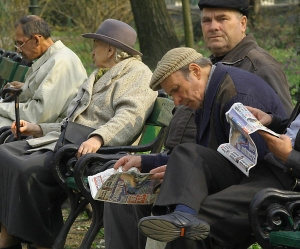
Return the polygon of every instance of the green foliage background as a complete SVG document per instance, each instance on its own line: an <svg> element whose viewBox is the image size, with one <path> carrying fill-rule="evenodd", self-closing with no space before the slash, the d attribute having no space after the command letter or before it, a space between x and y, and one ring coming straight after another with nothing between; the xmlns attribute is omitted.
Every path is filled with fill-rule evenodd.
<svg viewBox="0 0 300 249"><path fill-rule="evenodd" d="M87 70L88 74L94 69L91 57L92 40L82 38L81 33L94 32L104 19L113 18L121 20L134 26L134 22L132 14L129 0L66 0L62 1L50 0L39 0L39 14L51 24L52 30L52 36L54 40L61 40L79 56ZM271 7L261 9L260 15L254 16L250 14L248 25L248 31L254 34L260 46L264 48L274 56L281 64L291 86L291 92L294 104L300 97L300 55L297 55L297 51L300 51L300 4L277 8ZM1 31L0 42L0 46L7 50L13 50L14 36L14 22L23 15L28 13L29 0L0 0L0 27ZM199 13L199 9L193 9L192 15L195 44L195 48L205 56L209 56L209 52L204 45L201 35ZM176 11L170 10L176 33L180 41L182 46L184 46L184 34L181 10ZM138 44L136 49L139 49Z"/></svg>

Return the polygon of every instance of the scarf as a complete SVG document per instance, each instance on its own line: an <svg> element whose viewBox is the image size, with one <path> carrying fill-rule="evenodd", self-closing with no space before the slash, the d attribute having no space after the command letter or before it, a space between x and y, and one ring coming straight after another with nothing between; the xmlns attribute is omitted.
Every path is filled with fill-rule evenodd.
<svg viewBox="0 0 300 249"><path fill-rule="evenodd" d="M95 79L94 83L95 83L108 71L109 71L110 68L100 68L96 75L95 74Z"/></svg>

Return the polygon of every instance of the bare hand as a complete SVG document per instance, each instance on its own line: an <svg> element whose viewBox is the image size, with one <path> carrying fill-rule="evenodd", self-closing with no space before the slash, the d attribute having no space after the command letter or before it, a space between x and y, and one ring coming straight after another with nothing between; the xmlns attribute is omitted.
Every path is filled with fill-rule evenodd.
<svg viewBox="0 0 300 249"><path fill-rule="evenodd" d="M164 165L162 166L161 166L151 170L150 173L154 173L153 174L151 177L151 179L159 179L161 183L163 180L164 176L167 166L168 165Z"/></svg>
<svg viewBox="0 0 300 249"><path fill-rule="evenodd" d="M84 155L90 153L96 153L101 147L103 143L103 141L101 137L97 135L93 136L81 144L76 154L76 157L79 158Z"/></svg>
<svg viewBox="0 0 300 249"><path fill-rule="evenodd" d="M268 133L263 131L258 131L261 136L263 137L266 142L269 149L275 156L283 162L286 162L288 158L288 157L292 150L292 145L290 137L289 137L285 135L281 135L279 138Z"/></svg>
<svg viewBox="0 0 300 249"><path fill-rule="evenodd" d="M128 171L130 168L135 167L139 169L140 172L141 170L141 156L138 156L128 155L121 158L115 163L114 168L115 169L117 169L122 166L122 170L124 171Z"/></svg>
<svg viewBox="0 0 300 249"><path fill-rule="evenodd" d="M7 83L4 87L5 88L13 88L18 89L23 88L21 87L25 84L24 83L16 81L12 81L14 82Z"/></svg>
<svg viewBox="0 0 300 249"><path fill-rule="evenodd" d="M250 107L251 106L246 106L246 107L256 118L262 125L267 126L272 122L272 116L256 108Z"/></svg>
<svg viewBox="0 0 300 249"><path fill-rule="evenodd" d="M19 132L20 130L21 135L26 136L42 137L43 135L42 129L41 129L39 125L33 124L28 122L24 120L20 120L20 127ZM11 130L15 137L17 136L17 129L16 122L14 121L11 126Z"/></svg>

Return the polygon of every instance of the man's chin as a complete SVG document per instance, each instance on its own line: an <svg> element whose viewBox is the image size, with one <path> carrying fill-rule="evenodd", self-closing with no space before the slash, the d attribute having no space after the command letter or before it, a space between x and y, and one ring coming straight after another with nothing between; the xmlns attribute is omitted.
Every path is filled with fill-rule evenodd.
<svg viewBox="0 0 300 249"><path fill-rule="evenodd" d="M208 46L208 48L212 54L216 57L222 56L226 54L227 52L224 48L224 46L219 46L213 45L215 46Z"/></svg>

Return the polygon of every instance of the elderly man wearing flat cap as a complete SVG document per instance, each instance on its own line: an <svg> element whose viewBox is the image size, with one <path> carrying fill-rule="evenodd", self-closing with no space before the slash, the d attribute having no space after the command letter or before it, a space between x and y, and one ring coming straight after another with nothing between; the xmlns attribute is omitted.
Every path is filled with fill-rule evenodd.
<svg viewBox="0 0 300 249"><path fill-rule="evenodd" d="M267 83L257 76L241 69L224 65L220 63L213 65L210 60L191 48L175 48L166 53L157 66L153 74L150 85L153 90L162 89L173 98L175 105L181 104L189 107L196 111L195 117L197 128L196 143L186 143L176 146L170 156L164 154L135 156L126 156L118 160L114 167L117 168L123 164L123 171L135 166L142 172L149 172L154 173L154 178L162 179L162 185L152 211L155 216L149 216L140 220L139 227L143 234L155 240L169 242L166 248L209 248L210 242L207 236L228 245L232 245L244 239L252 232L248 222L248 206L254 195L261 189L267 187L275 187L281 189L289 189L293 179L288 174L284 174L281 169L269 167L259 163L252 169L249 178L217 151L219 144L228 143L230 126L226 119L225 114L234 103L238 102L261 109L268 113L285 116L286 112L277 94ZM253 139L257 147L259 162L267 152L265 141L258 134L254 134ZM197 247L200 243L202 247Z"/></svg>

